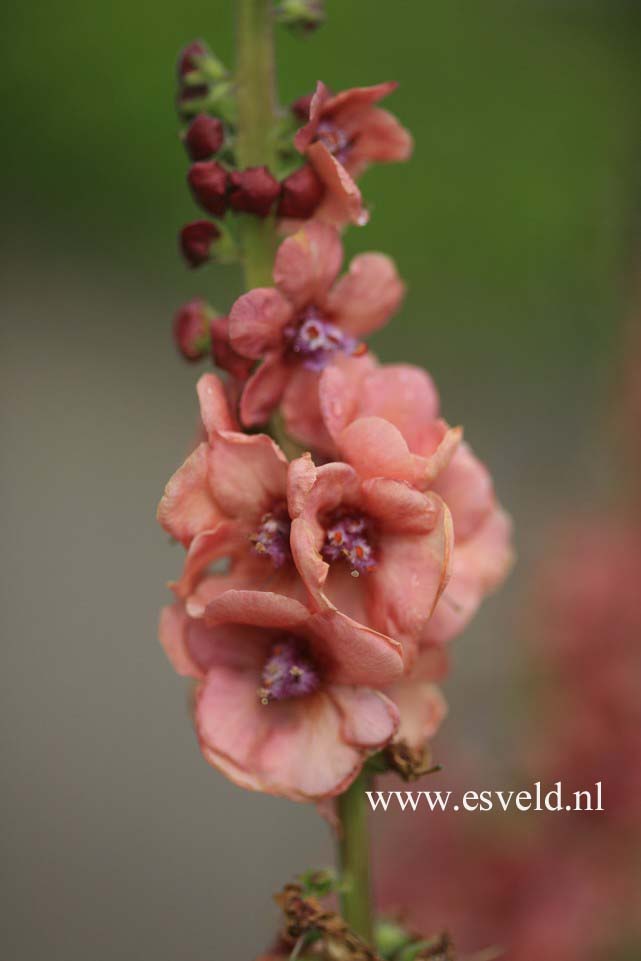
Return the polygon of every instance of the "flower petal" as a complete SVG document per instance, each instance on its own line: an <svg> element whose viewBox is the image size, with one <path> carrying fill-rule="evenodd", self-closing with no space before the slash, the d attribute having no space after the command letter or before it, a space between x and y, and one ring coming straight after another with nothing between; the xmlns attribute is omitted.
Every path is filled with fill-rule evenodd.
<svg viewBox="0 0 641 961"><path fill-rule="evenodd" d="M317 470L310 454L306 454L292 461L288 467L287 496L289 513L292 518L299 516L304 508L306 500L312 489L317 479Z"/></svg>
<svg viewBox="0 0 641 961"><path fill-rule="evenodd" d="M211 373L206 373L201 376L197 383L197 389L200 405L201 419L209 437L219 430L233 430L238 427L231 412L225 390L225 386L219 377Z"/></svg>
<svg viewBox="0 0 641 961"><path fill-rule="evenodd" d="M277 252L274 270L274 278L279 291L297 310L311 304L321 305L325 303L328 290L337 276L341 266L343 253L340 237L336 229L327 224L311 221L282 243Z"/></svg>
<svg viewBox="0 0 641 961"><path fill-rule="evenodd" d="M338 445L342 456L357 472L362 478L382 476L398 480L413 482L416 471L414 458L399 430L391 424L379 417L362 417L352 422L339 436Z"/></svg>
<svg viewBox="0 0 641 961"><path fill-rule="evenodd" d="M482 524L494 509L495 501L492 480L488 470L474 455L468 445L463 443L457 449L447 467L439 473L432 488L441 495L446 502L452 514L457 543L467 540Z"/></svg>
<svg viewBox="0 0 641 961"><path fill-rule="evenodd" d="M320 406L318 393L319 373L305 369L301 364L293 369L281 402L281 411L287 434L300 443L307 445L317 451L332 450L333 444L325 426Z"/></svg>
<svg viewBox="0 0 641 961"><path fill-rule="evenodd" d="M180 579L170 585L179 598L185 598L192 593L196 581L202 572L214 561L230 556L246 544L246 533L239 529L239 525L232 521L225 520L220 522L213 530L204 531L194 537L188 549Z"/></svg>
<svg viewBox="0 0 641 961"><path fill-rule="evenodd" d="M425 427L437 418L439 406L438 393L432 379L425 370L411 365L398 364L379 366L371 369L359 384L358 405L358 416L380 416L398 428L412 452L423 453Z"/></svg>
<svg viewBox="0 0 641 961"><path fill-rule="evenodd" d="M328 609L312 616L308 622L306 630L312 641L315 656L324 660L327 679L333 684L346 685L363 685L375 688L384 686L401 676L404 667L402 646L397 641L355 621L338 610Z"/></svg>
<svg viewBox="0 0 641 961"><path fill-rule="evenodd" d="M326 194L315 214L315 219L339 227L347 223L363 226L369 221L369 215L363 205L361 192L355 182L342 164L334 157L323 143L317 142L308 147L307 156L316 173L326 187Z"/></svg>
<svg viewBox="0 0 641 961"><path fill-rule="evenodd" d="M339 326L353 336L360 337L382 327L399 308L404 294L404 286L391 259L383 254L375 253L367 253L355 257L350 264L349 272L335 285L328 299L328 308L334 315Z"/></svg>
<svg viewBox="0 0 641 961"><path fill-rule="evenodd" d="M222 431L213 438L210 457L210 483L216 502L228 516L250 519L260 516L271 509L276 502L285 501L288 460L273 440L265 434L246 435L238 432Z"/></svg>
<svg viewBox="0 0 641 961"><path fill-rule="evenodd" d="M237 299L231 309L229 317L229 338L234 350L246 357L258 359L281 346L283 330L292 317L291 306L276 288L255 288Z"/></svg>
<svg viewBox="0 0 641 961"><path fill-rule="evenodd" d="M319 113L324 116L329 115L342 125L355 117L361 116L364 109L383 99L397 89L399 83L395 81L387 81L379 84L361 87L350 88L333 96L324 96L319 106ZM310 117L312 112L310 108Z"/></svg>
<svg viewBox="0 0 641 961"><path fill-rule="evenodd" d="M413 147L413 139L410 133L398 120L394 115L380 108L369 108L359 117L355 139L346 161L346 165L351 175L358 178L371 163L379 163L402 162L408 160L411 155Z"/></svg>
<svg viewBox="0 0 641 961"><path fill-rule="evenodd" d="M411 654L422 635L450 576L453 541L451 519L448 509L436 495L431 495L437 517L431 533L411 536L385 532L381 537L376 569L366 576L369 622L384 633L397 638L408 646Z"/></svg>
<svg viewBox="0 0 641 961"><path fill-rule="evenodd" d="M277 629L296 632L304 628L310 616L309 612L303 604L291 597L268 591L252 590L228 590L213 600L205 610L204 619L208 626L228 622L255 626L267 630Z"/></svg>
<svg viewBox="0 0 641 961"><path fill-rule="evenodd" d="M394 533L412 535L429 533L437 523L438 511L433 500L423 493L405 483L384 477L378 477L364 481L362 487L362 505L367 514L378 520L383 529Z"/></svg>
<svg viewBox="0 0 641 961"><path fill-rule="evenodd" d="M392 686L387 692L400 712L400 725L395 739L406 742L410 748L417 750L422 748L436 733L447 714L447 704L439 688L434 684L418 681L411 678L404 678Z"/></svg>
<svg viewBox="0 0 641 961"><path fill-rule="evenodd" d="M266 357L262 363L247 381L241 395L240 406L241 419L246 428L265 423L279 403L291 375L291 370L282 360L280 355L278 353Z"/></svg>
<svg viewBox="0 0 641 961"><path fill-rule="evenodd" d="M190 620L185 610L184 604L177 602L171 605L164 606L161 610L159 622L159 638L162 646L171 664L179 675L194 678L202 678L204 674L201 668L192 656L187 643L187 636Z"/></svg>
<svg viewBox="0 0 641 961"><path fill-rule="evenodd" d="M339 709L342 717L342 737L348 743L371 750L379 749L391 740L398 728L400 720L398 710L392 701L379 692L363 687L333 686L328 693Z"/></svg>
<svg viewBox="0 0 641 961"><path fill-rule="evenodd" d="M223 518L222 512L213 495L209 483L209 446L203 443L198 446L169 480L157 511L157 518L162 527L173 537L187 547L195 536L203 531L214 528Z"/></svg>

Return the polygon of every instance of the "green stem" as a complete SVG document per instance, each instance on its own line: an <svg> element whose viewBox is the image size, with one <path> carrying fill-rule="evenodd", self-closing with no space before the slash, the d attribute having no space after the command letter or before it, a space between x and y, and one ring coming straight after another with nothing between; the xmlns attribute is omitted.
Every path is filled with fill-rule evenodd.
<svg viewBox="0 0 641 961"><path fill-rule="evenodd" d="M369 857L369 836L368 832L366 791L369 783L369 776L362 772L346 792L338 798L338 808L341 830L341 836L339 850L343 891L341 898L341 909L344 919L353 931L371 945L373 941L373 930Z"/></svg>
<svg viewBox="0 0 641 961"><path fill-rule="evenodd" d="M237 14L237 90L238 124L237 151L240 168L263 165L274 169L275 152L274 135L276 116L275 78L272 0L236 0ZM274 217L262 219L251 215L243 215L241 226L246 288L271 285L276 239Z"/></svg>

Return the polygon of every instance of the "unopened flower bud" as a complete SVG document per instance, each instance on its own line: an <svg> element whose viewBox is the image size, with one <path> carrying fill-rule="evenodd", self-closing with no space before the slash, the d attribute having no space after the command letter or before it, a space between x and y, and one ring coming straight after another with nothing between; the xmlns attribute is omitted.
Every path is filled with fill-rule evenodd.
<svg viewBox="0 0 641 961"><path fill-rule="evenodd" d="M210 319L211 310L203 300L195 299L183 305L175 314L173 326L173 332L174 340L179 351L185 359L191 362L199 360L207 354L211 345Z"/></svg>
<svg viewBox="0 0 641 961"><path fill-rule="evenodd" d="M293 101L290 108L294 115L301 120L307 122L309 119L311 104L313 98L313 94L309 94L300 97Z"/></svg>
<svg viewBox="0 0 641 961"><path fill-rule="evenodd" d="M280 184L272 175L266 166L258 166L239 171L235 171L230 174L230 180L232 188L229 200L232 208L237 211L254 214L260 217L266 217L280 193Z"/></svg>
<svg viewBox="0 0 641 961"><path fill-rule="evenodd" d="M228 179L227 172L216 161L202 161L192 164L188 174L188 182L196 202L205 210L214 216L220 217L224 215L226 207L226 198Z"/></svg>
<svg viewBox="0 0 641 961"><path fill-rule="evenodd" d="M220 369L226 371L239 381L245 381L250 375L253 365L253 361L237 353L231 345L229 338L229 318L225 316L214 316L211 321L210 329L212 357L215 365Z"/></svg>
<svg viewBox="0 0 641 961"><path fill-rule="evenodd" d="M325 187L311 165L306 164L283 180L281 197L278 208L278 216L286 218L307 219L313 215L323 196Z"/></svg>
<svg viewBox="0 0 641 961"><path fill-rule="evenodd" d="M280 0L276 8L276 17L279 22L297 31L310 32L322 25L325 19L324 0Z"/></svg>
<svg viewBox="0 0 641 961"><path fill-rule="evenodd" d="M216 224L207 220L199 220L185 224L180 233L180 248L185 259L190 266L196 267L208 261L211 255L211 247L213 243L220 235L220 231Z"/></svg>
<svg viewBox="0 0 641 961"><path fill-rule="evenodd" d="M181 51L178 57L177 66L177 75L180 82L190 73L198 69L198 58L205 57L209 54L209 50L204 41L199 40L195 40L186 45Z"/></svg>
<svg viewBox="0 0 641 961"><path fill-rule="evenodd" d="M224 141L224 129L221 120L204 114L199 114L191 122L184 136L185 147L190 158L194 161L207 160L217 153Z"/></svg>

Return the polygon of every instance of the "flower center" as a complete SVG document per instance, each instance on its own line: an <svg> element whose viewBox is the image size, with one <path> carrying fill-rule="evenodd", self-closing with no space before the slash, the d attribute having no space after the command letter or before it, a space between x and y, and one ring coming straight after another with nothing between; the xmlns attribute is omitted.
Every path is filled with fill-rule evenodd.
<svg viewBox="0 0 641 961"><path fill-rule="evenodd" d="M356 577L373 571L376 567L376 562L372 542L372 533L370 524L366 516L358 511L341 511L331 516L326 527L325 541L321 552L324 559L329 563L343 559L350 565L352 576Z"/></svg>
<svg viewBox="0 0 641 961"><path fill-rule="evenodd" d="M275 568L279 568L287 561L291 559L290 542L290 534L291 522L285 505L278 505L270 512L263 515L259 527L250 537L253 552L259 556L269 558Z"/></svg>
<svg viewBox="0 0 641 961"><path fill-rule="evenodd" d="M273 644L263 668L260 687L258 693L261 703L266 706L272 701L300 697L310 694L317 690L320 684L320 677L317 669L305 650L303 642L293 637L286 637Z"/></svg>
<svg viewBox="0 0 641 961"><path fill-rule="evenodd" d="M359 353L363 346L355 339L347 335L323 316L316 306L310 305L297 321L287 326L284 332L285 340L291 353L301 359L305 368L316 371L323 370L338 351L351 355Z"/></svg>
<svg viewBox="0 0 641 961"><path fill-rule="evenodd" d="M317 128L316 139L324 144L332 155L336 157L339 162L344 163L349 153L351 143L344 131L330 120L321 120Z"/></svg>

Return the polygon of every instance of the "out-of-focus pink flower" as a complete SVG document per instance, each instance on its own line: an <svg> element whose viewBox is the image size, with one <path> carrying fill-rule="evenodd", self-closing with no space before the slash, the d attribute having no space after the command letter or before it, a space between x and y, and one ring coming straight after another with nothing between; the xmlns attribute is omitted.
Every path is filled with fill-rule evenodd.
<svg viewBox="0 0 641 961"><path fill-rule="evenodd" d="M392 261L382 254L370 253L360 255L353 260L349 272L337 282L342 260L342 247L338 231L325 224L311 222L282 243L277 253L274 271L275 287L254 289L240 297L231 308L229 330L231 343L237 353L264 361L247 383L241 401L241 420L248 426L265 422L274 408L291 393L297 396L308 394L308 402L313 406L319 372L340 356L359 354L362 350L360 338L384 325L400 304L404 288Z"/></svg>
<svg viewBox="0 0 641 961"><path fill-rule="evenodd" d="M290 522L286 500L288 462L278 446L266 435L247 435L239 432L230 411L221 380L213 374L204 374L197 385L202 418L208 437L207 441L200 443L169 481L158 508L158 519L161 525L188 549L182 577L174 587L179 596L188 597L202 571L211 563L222 558L231 558L234 583L239 579L252 585L266 584L272 590L295 593L297 578L289 547Z"/></svg>
<svg viewBox="0 0 641 961"><path fill-rule="evenodd" d="M397 83L385 83L369 87L353 88L335 95L320 81L310 102L307 123L297 132L295 144L299 151L306 155L326 189L325 196L315 216L338 225L348 222L363 224L367 221L360 193L354 182L371 163L404 161L411 155L412 137L390 113L376 106L378 102L396 89ZM295 112L304 113L304 102L301 98L297 103Z"/></svg>
<svg viewBox="0 0 641 961"><path fill-rule="evenodd" d="M392 739L398 724L398 713L391 701L375 689L392 681L403 669L398 644L334 612L310 612L303 604L289 597L269 592L234 590L220 591L214 577L200 587L201 602L206 604L203 620L190 618L181 601L162 611L160 629L161 641L178 672L200 680L195 711L198 737L205 758L240 786L302 801L318 800L340 794L356 777L366 757Z"/></svg>
<svg viewBox="0 0 641 961"><path fill-rule="evenodd" d="M286 398L283 407L286 425L294 435L308 437L313 428L324 455L343 459L364 476L384 475L439 495L451 510L455 541L451 579L425 631L424 644L443 643L460 633L476 611L484 596L501 584L512 562L510 519L496 502L490 473L461 439L460 429L451 429L439 416L439 395L427 372L408 365L378 365L370 356L353 363L347 359L322 373L318 389L319 407L310 402L307 413L295 404L296 397ZM316 427L319 414L323 429Z"/></svg>
<svg viewBox="0 0 641 961"><path fill-rule="evenodd" d="M201 299L193 299L182 306L175 314L173 326L173 334L175 343L179 351L185 359L191 362L202 358L208 353L211 344L210 321L210 311L205 301Z"/></svg>
<svg viewBox="0 0 641 961"><path fill-rule="evenodd" d="M291 463L288 482L289 511L292 518L291 547L294 560L307 589L312 610L322 612L337 608L357 620L403 642L409 667L437 601L447 582L450 569L452 538L450 514L440 497L432 493L426 494L411 487L384 465L376 472L342 463L330 463L317 468L308 454Z"/></svg>

